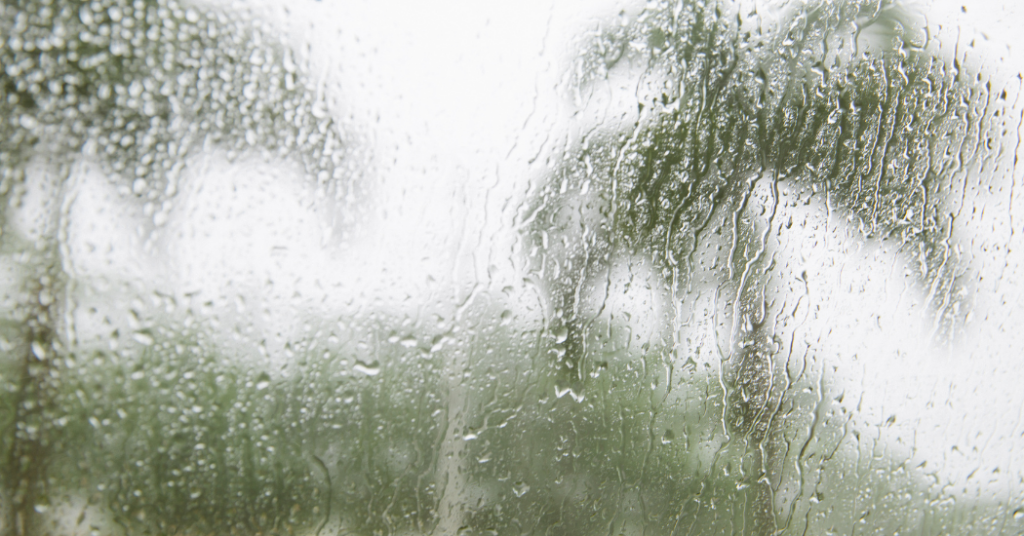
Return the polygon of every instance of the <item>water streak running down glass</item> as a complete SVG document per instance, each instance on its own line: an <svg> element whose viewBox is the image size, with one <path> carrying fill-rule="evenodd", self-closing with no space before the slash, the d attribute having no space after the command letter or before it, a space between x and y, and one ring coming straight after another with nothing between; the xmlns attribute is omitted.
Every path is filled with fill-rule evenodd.
<svg viewBox="0 0 1024 536"><path fill-rule="evenodd" d="M395 4L332 1L4 0L0 19L0 534L1018 534L1024 532L1024 384L1021 356L1022 224L1020 129L1024 121L1018 8L997 2L797 1L562 2Z"/></svg>

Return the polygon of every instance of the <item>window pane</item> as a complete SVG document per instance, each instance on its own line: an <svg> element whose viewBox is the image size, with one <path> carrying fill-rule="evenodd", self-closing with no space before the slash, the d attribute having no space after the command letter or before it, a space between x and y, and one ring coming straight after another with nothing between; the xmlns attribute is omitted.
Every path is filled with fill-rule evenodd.
<svg viewBox="0 0 1024 536"><path fill-rule="evenodd" d="M1023 117L1016 8L995 1L966 5L944 2L531 2L490 6L261 1L250 5L166 0L4 1L0 22L0 534L691 534L1016 533L1024 531L1024 394L1018 353L1020 209L1017 162Z"/></svg>

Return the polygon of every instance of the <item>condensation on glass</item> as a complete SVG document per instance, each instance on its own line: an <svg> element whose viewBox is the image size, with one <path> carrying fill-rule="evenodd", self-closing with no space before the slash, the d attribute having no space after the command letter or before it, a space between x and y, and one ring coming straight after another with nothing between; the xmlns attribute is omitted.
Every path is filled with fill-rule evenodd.
<svg viewBox="0 0 1024 536"><path fill-rule="evenodd" d="M236 4L166 0L4 0L0 21L0 534L1015 534L1024 531L1024 380L1020 364L1022 201L1018 199L1022 85L1012 6L888 1L568 3L530 2L515 6L378 6L340 2Z"/></svg>

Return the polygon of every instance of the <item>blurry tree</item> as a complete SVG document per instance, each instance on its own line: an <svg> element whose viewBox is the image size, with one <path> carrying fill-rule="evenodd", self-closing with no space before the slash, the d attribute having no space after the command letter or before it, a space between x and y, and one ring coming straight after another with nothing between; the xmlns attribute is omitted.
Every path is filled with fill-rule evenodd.
<svg viewBox="0 0 1024 536"><path fill-rule="evenodd" d="M641 408L653 424L671 407L673 385L659 390L654 384L701 373L694 348L686 343L701 317L714 322L716 353L721 364L709 376L720 375L722 404L707 420L723 422L720 455L694 475L693 495L674 491L668 512L683 514L690 499L718 505L738 500L747 504L742 533L772 534L786 526L796 498L779 494L796 479L794 463L809 474L835 463L807 448L822 433L822 406L800 408L801 393L809 390L826 399L825 371L815 375L792 368L793 356L807 351L795 337L793 313L805 293L806 271L786 258L787 235L799 204L848 222L850 240L888 242L922 265L916 285L926 290L938 337L951 337L969 310L971 276L953 232L954 222L971 203L962 196L977 181L1003 185L1008 149L1019 143L1004 89L960 64L964 57L944 58L925 32L923 17L894 1L782 3L774 20L740 2L655 2L594 38L581 56L577 91L581 109L612 85L636 90L636 111L627 111L628 122L612 117L585 134L531 208L535 269L549 296L550 331L561 334L553 357L561 384L589 397L608 397L601 379L592 379L606 364L611 324L601 319L617 270L652 273L662 326L653 328L657 344L644 348L647 395L662 400ZM738 463L741 494L716 492L715 478ZM645 510L645 527L657 518ZM648 479L636 488L656 489ZM690 376L679 389L694 388Z"/></svg>
<svg viewBox="0 0 1024 536"><path fill-rule="evenodd" d="M97 430L94 442L82 439L83 425L116 409L152 425L161 421L137 414L165 409L158 380L152 386L154 398L141 398L129 385L116 388L105 382L124 383L123 369L153 364L154 350L146 350L136 363L94 356L73 347L65 322L75 303L65 294L69 279L74 278L64 254L74 164L82 159L95 160L120 183L127 201L152 216L147 232L160 225L176 192L184 157L210 144L235 152L256 151L298 160L327 196L342 198L349 184L342 180L340 133L299 76L296 61L251 24L220 12L202 12L172 1L5 1L0 8L0 66L0 188L3 255L15 283L5 290L3 381L2 530L10 534L32 534L47 530L34 522L63 484L50 468L55 458L68 457L87 466L92 456L109 449L114 439ZM166 474L182 455L160 431L169 432L163 423L137 431L150 436L147 451L169 449L152 461L150 485L160 500L136 498L138 490L117 489L109 491L121 510L114 515L159 514L158 527L172 527L181 522L182 503L165 502L164 489L174 481ZM234 516L219 504L206 502L218 515L204 514L196 526L229 526L269 516L273 525L295 502L278 495L267 497L271 510L241 493L248 508ZM209 408L235 400L211 383L224 370L196 379L202 404ZM170 326L157 362L185 366L181 356L166 351L189 341ZM214 415L207 433L190 438L189 449L222 434L228 415ZM225 471L216 484L208 481L208 497L223 498ZM109 460L84 472L114 470ZM133 435L130 420L115 436ZM132 460L134 450L125 444L124 465ZM290 480L278 466L279 486ZM77 376L77 364L91 375ZM190 493L177 487L181 501ZM242 473L242 479L254 477L251 469ZM185 485L194 489L202 479Z"/></svg>

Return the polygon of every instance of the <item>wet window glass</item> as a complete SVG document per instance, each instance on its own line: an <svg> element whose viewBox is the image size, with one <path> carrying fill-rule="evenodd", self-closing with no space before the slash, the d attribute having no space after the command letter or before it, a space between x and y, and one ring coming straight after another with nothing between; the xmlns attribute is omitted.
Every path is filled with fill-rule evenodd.
<svg viewBox="0 0 1024 536"><path fill-rule="evenodd" d="M1024 61L1017 49L1022 12L1011 3L894 0L566 2L396 4L331 1L5 0L0 8L0 535L267 534L1016 534L1024 531L1024 393L1017 320L1024 321L1020 150Z"/></svg>

